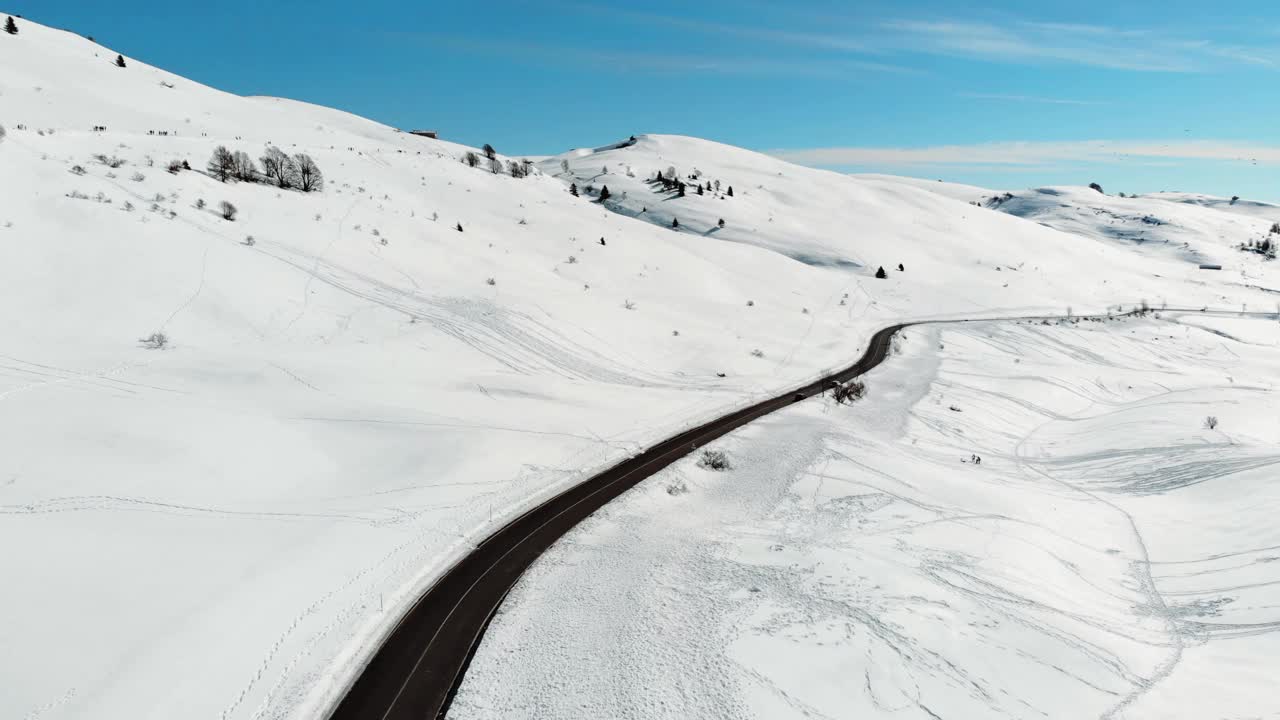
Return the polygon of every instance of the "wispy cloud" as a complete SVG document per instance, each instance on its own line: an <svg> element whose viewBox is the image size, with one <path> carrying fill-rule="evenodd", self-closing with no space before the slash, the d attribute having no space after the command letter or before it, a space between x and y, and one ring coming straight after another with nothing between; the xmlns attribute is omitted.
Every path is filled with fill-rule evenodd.
<svg viewBox="0 0 1280 720"><path fill-rule="evenodd" d="M772 57L766 55L688 54L658 53L627 50L603 50L562 44L481 39L441 34L406 31L387 34L401 41L443 46L463 52L509 56L525 62L558 65L570 65L602 72L627 73L693 73L758 76L803 76L850 80L868 72L924 74L923 71L849 58L842 58L816 62L809 59L795 59Z"/></svg>
<svg viewBox="0 0 1280 720"><path fill-rule="evenodd" d="M799 164L823 167L868 167L959 166L978 165L1011 167L1037 165L1099 163L1135 161L1186 160L1234 162L1280 166L1280 146L1207 140L1201 141L1122 141L1093 140L1088 141L1038 142L1007 142L910 148L838 147L770 151L771 155Z"/></svg>
<svg viewBox="0 0 1280 720"><path fill-rule="evenodd" d="M771 27L760 27L641 12L614 7L578 6L582 9L604 13L627 20L688 30L709 34L729 36L774 43L798 45L803 47L848 52L871 52L875 49L867 42L851 34L846 35Z"/></svg>
<svg viewBox="0 0 1280 720"><path fill-rule="evenodd" d="M827 18L823 27L814 27L815 17L792 13L775 25L766 26L656 14L608 5L568 3L575 10L594 13L630 23L656 25L711 35L802 48L816 54L859 54L870 66L879 63L881 70L902 70L891 58L910 54L942 55L1013 64L1051 63L1141 72L1196 72L1240 65L1280 69L1280 52L1268 41L1255 46L1219 44L1198 36L1194 28L1182 32L1073 23L1010 20L988 22L942 17L891 20L874 22Z"/></svg>
<svg viewBox="0 0 1280 720"><path fill-rule="evenodd" d="M1114 28L1085 25L1015 22L1002 25L964 21L905 20L884 23L883 28L890 36L885 40L905 50L990 60L1019 62L1046 61L1134 71L1187 72L1203 69L1207 43L1165 37L1147 30Z"/></svg>
<svg viewBox="0 0 1280 720"><path fill-rule="evenodd" d="M960 97L983 100L1062 105L1085 106L1092 106L1108 104L1100 101L1045 97L1011 94L964 92L956 94Z"/></svg>

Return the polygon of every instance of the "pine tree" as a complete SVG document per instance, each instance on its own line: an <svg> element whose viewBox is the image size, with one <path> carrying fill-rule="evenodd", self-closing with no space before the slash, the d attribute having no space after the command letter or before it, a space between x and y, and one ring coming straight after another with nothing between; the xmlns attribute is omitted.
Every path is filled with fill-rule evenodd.
<svg viewBox="0 0 1280 720"><path fill-rule="evenodd" d="M887 279L887 273L881 265L878 269L874 276L878 279Z"/></svg>
<svg viewBox="0 0 1280 720"><path fill-rule="evenodd" d="M122 55L118 55L115 64L118 67L123 68L127 67L126 63Z"/></svg>
<svg viewBox="0 0 1280 720"><path fill-rule="evenodd" d="M697 194L700 196L704 195L704 190L703 186L699 184L697 187Z"/></svg>
<svg viewBox="0 0 1280 720"><path fill-rule="evenodd" d="M726 224L724 219L722 217L718 222L718 227L722 229L724 228Z"/></svg>
<svg viewBox="0 0 1280 720"><path fill-rule="evenodd" d="M679 222L677 218L673 218L673 219L671 227L674 228L678 228L680 227Z"/></svg>
<svg viewBox="0 0 1280 720"><path fill-rule="evenodd" d="M456 230L459 232L464 232L462 224L459 222L458 224L457 222Z"/></svg>
<svg viewBox="0 0 1280 720"><path fill-rule="evenodd" d="M4 28L7 33L12 35L16 35L19 31L14 19L12 16L8 16Z"/></svg>
<svg viewBox="0 0 1280 720"><path fill-rule="evenodd" d="M729 197L733 197L734 195L733 187L729 186L727 190L726 195Z"/></svg>
<svg viewBox="0 0 1280 720"><path fill-rule="evenodd" d="M576 183L572 183L569 190L570 194L574 197L579 197L579 192Z"/></svg>
<svg viewBox="0 0 1280 720"><path fill-rule="evenodd" d="M686 193L686 186L684 182L679 182L677 186L677 197L685 197Z"/></svg>
<svg viewBox="0 0 1280 720"><path fill-rule="evenodd" d="M612 196L607 186L608 185L603 186L599 196L600 202L603 202L607 200Z"/></svg>

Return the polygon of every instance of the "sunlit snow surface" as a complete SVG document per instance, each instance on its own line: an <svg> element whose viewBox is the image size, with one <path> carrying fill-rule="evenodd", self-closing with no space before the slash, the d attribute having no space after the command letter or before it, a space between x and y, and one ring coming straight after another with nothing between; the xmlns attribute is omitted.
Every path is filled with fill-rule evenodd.
<svg viewBox="0 0 1280 720"><path fill-rule="evenodd" d="M1231 247L1266 235L1274 206L1226 205L1227 200L1123 200L1080 189L1063 191L1032 220L966 203L996 192L891 178L857 178L796 166L757 153L695 138L640 134L635 143L549 159L524 180L461 163L470 147L413 136L345 112L274 98L237 96L195 83L84 38L21 19L19 34L0 38L0 383L0 718L30 720L253 720L323 717L404 610L442 570L505 520L646 444L854 361L874 329L905 319L1098 311L1139 302L1272 310L1280 291L1277 264ZM305 194L264 184L222 183L201 171L218 144L259 158L269 145L310 154L327 175L323 192ZM1119 214L1157 213L1148 243L1117 241L1096 208ZM679 198L644 181L669 166L725 188ZM1227 269L1207 274L1169 246L1184 244ZM740 696L726 688L688 700L731 708ZM149 349L138 340L160 331L171 339L166 349ZM240 208L234 223L216 211L224 199ZM604 205L587 188L607 185L615 198ZM165 171L176 159L194 170Z"/></svg>
<svg viewBox="0 0 1280 720"><path fill-rule="evenodd" d="M1275 386L1280 358L1280 321L1166 313L1163 318L1095 323L948 325L908 330L895 355L869 376L869 397L852 408L816 399L771 416L720 441L735 467L717 474L684 460L604 509L559 544L521 583L490 629L450 718L1107 718L1242 718L1280 715L1274 670L1280 662L1280 419ZM1217 431L1203 426L1209 414L1220 419Z"/></svg>

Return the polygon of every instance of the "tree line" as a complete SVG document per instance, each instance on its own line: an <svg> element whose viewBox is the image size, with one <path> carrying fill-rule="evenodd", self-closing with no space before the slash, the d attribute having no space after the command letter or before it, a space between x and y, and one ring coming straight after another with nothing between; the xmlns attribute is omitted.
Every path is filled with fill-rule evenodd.
<svg viewBox="0 0 1280 720"><path fill-rule="evenodd" d="M282 189L296 188L304 192L323 190L324 179L321 170L309 155L300 153L290 156L275 146L270 146L260 159L261 171L247 152L239 151L233 152L224 146L218 146L214 151L207 167L210 174L223 182L233 179L244 182L272 182Z"/></svg>

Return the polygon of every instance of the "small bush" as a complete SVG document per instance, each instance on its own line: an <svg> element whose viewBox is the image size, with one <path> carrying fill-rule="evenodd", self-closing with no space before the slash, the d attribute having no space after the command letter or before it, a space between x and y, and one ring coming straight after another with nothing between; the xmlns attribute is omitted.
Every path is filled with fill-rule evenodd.
<svg viewBox="0 0 1280 720"><path fill-rule="evenodd" d="M169 162L166 169L170 173L176 175L184 169L184 161L174 160Z"/></svg>
<svg viewBox="0 0 1280 720"><path fill-rule="evenodd" d="M628 310L633 310L636 308L636 304L628 299L624 302L623 307Z"/></svg>
<svg viewBox="0 0 1280 720"><path fill-rule="evenodd" d="M496 284L496 279L492 277L488 277L490 278L487 278L486 283L491 286L495 286Z"/></svg>
<svg viewBox="0 0 1280 720"><path fill-rule="evenodd" d="M1205 428L1211 430L1215 430L1219 423L1219 419L1215 416L1206 416L1204 423Z"/></svg>
<svg viewBox="0 0 1280 720"><path fill-rule="evenodd" d="M861 399L865 396L866 390L865 384L861 381L855 379L836 387L833 392L834 399L840 404L851 404Z"/></svg>
<svg viewBox="0 0 1280 720"><path fill-rule="evenodd" d="M74 165L70 170L71 173L75 175L82 176L87 172L82 166L78 165Z"/></svg>
<svg viewBox="0 0 1280 720"><path fill-rule="evenodd" d="M163 349L168 345L169 341L166 334L162 332L156 332L145 338L140 339L139 342L148 349Z"/></svg>
<svg viewBox="0 0 1280 720"><path fill-rule="evenodd" d="M750 354L754 357L759 358L765 357L763 351L757 348L752 350Z"/></svg>
<svg viewBox="0 0 1280 720"><path fill-rule="evenodd" d="M567 262L569 264L576 264L578 261L576 257L577 256L572 256L572 255L568 257Z"/></svg>
<svg viewBox="0 0 1280 720"><path fill-rule="evenodd" d="M206 207L206 203L202 198L196 200L195 205L195 209L203 209Z"/></svg>
<svg viewBox="0 0 1280 720"><path fill-rule="evenodd" d="M130 179L135 182L141 182L145 180L145 175L139 172L135 172Z"/></svg>
<svg viewBox="0 0 1280 720"><path fill-rule="evenodd" d="M99 154L94 156L97 161L102 164L114 169L118 169L125 164L124 160L114 156L107 156L103 154Z"/></svg>
<svg viewBox="0 0 1280 720"><path fill-rule="evenodd" d="M219 206L223 219L230 221L234 221L238 212L238 208L228 201L222 201Z"/></svg>
<svg viewBox="0 0 1280 720"><path fill-rule="evenodd" d="M732 467L726 452L721 450L704 449L701 453L697 463L699 467L706 469L718 471L726 471L731 469Z"/></svg>
<svg viewBox="0 0 1280 720"><path fill-rule="evenodd" d="M244 245L252 247L257 243L253 235L248 235L243 242Z"/></svg>
<svg viewBox="0 0 1280 720"><path fill-rule="evenodd" d="M1089 188L1099 193L1105 194L1103 189L1101 185L1095 182L1094 183L1090 183Z"/></svg>
<svg viewBox="0 0 1280 720"><path fill-rule="evenodd" d="M1272 225L1269 231L1272 234L1280 234L1280 221Z"/></svg>

